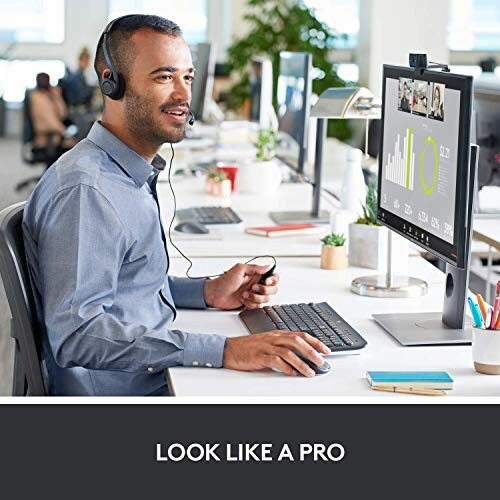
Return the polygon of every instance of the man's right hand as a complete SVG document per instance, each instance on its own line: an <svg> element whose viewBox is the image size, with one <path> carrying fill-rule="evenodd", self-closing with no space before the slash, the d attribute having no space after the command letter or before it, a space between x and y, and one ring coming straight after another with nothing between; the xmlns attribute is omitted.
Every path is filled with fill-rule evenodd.
<svg viewBox="0 0 500 500"><path fill-rule="evenodd" d="M223 368L247 371L272 368L294 377L300 373L307 377L313 377L316 373L292 351L298 351L318 366L323 364L324 360L320 353L328 354L332 351L320 341L305 332L286 332L277 330L258 334L227 339L223 357Z"/></svg>

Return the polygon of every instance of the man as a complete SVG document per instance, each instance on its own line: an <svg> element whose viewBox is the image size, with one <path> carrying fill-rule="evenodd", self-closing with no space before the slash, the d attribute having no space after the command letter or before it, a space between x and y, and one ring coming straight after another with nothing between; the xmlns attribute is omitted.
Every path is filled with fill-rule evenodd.
<svg viewBox="0 0 500 500"><path fill-rule="evenodd" d="M320 353L329 353L329 348L305 333L275 332L233 338L171 329L177 307L235 309L242 306L253 308L263 306L277 290L278 276L268 278L265 285L256 284L269 267L238 264L215 280L193 280L168 276L169 263L156 195L156 178L166 163L157 153L163 143L175 143L183 140L188 114L194 70L189 49L177 25L157 16L134 15L120 19L113 27L108 41L113 62L125 85L124 96L116 100L106 97L102 121L95 123L87 138L59 160L44 176L28 201L24 219L25 245L33 284L39 295L38 315L46 330L44 357L53 394L114 395L168 395L164 369L176 365L245 370L275 368L289 375L314 376L313 372L292 350L299 351L318 365L324 364ZM111 74L103 54L102 36L97 47L95 66L100 81Z"/></svg>
<svg viewBox="0 0 500 500"><path fill-rule="evenodd" d="M69 106L74 106L84 105L88 106L91 102L94 93L95 87L88 85L85 72L89 66L90 60L90 52L85 46L81 51L78 58L78 66L75 71L71 71L68 69L66 74L60 82L63 89L64 97Z"/></svg>
<svg viewBox="0 0 500 500"><path fill-rule="evenodd" d="M409 99L408 101L407 94L408 90L406 80L403 84L401 101L400 102L400 108L402 111L409 112L410 110Z"/></svg>

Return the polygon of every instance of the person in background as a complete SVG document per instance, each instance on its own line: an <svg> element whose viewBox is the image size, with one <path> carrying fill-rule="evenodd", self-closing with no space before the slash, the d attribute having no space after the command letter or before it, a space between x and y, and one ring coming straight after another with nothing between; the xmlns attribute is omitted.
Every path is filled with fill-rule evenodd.
<svg viewBox="0 0 500 500"><path fill-rule="evenodd" d="M34 147L43 148L47 146L49 141L63 149L70 149L75 143L74 139L68 137L64 137L67 131L67 127L65 123L68 115L66 106L61 94L61 88L50 85L50 76L46 73L39 73L36 77L36 87L30 94L29 103L34 132Z"/></svg>
<svg viewBox="0 0 500 500"><path fill-rule="evenodd" d="M78 66L76 71L71 71L67 69L66 74L63 79L59 82L61 87L63 90L63 96L68 106L78 106L82 105L86 107L90 106L95 89L95 87L88 84L85 73L90 63L90 52L85 46L81 51L78 58Z"/></svg>
<svg viewBox="0 0 500 500"><path fill-rule="evenodd" d="M441 90L439 85L435 85L434 89L433 98L432 108L430 116L438 119L443 120L444 114L443 105L441 101Z"/></svg>
<svg viewBox="0 0 500 500"><path fill-rule="evenodd" d="M407 97L407 84L405 81L403 84L402 95L400 103L400 107L402 111L409 112L410 110L410 105L409 101Z"/></svg>

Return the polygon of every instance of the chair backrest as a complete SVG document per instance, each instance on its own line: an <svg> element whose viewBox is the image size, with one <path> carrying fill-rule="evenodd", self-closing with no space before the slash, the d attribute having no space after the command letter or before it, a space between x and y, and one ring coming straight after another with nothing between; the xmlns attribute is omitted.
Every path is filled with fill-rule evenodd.
<svg viewBox="0 0 500 500"><path fill-rule="evenodd" d="M11 324L11 334L16 344L15 354L13 395L24 395L39 396L48 395L44 379L41 361L41 333L37 325L34 295L31 285L25 254L22 227L23 214L25 203L23 202L6 208L0 212L0 273L4 286L12 317Z"/></svg>
<svg viewBox="0 0 500 500"><path fill-rule="evenodd" d="M30 98L31 90L26 90L24 99L23 104L23 143L25 144L33 142L34 138L34 129L30 105Z"/></svg>

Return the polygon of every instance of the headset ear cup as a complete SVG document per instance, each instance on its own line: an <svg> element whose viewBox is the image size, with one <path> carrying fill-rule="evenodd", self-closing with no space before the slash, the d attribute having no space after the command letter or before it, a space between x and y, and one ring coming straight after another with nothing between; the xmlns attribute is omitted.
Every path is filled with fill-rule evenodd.
<svg viewBox="0 0 500 500"><path fill-rule="evenodd" d="M108 78L104 78L101 83L100 88L101 86L101 92L106 96L110 97L114 94L115 90L115 82Z"/></svg>
<svg viewBox="0 0 500 500"><path fill-rule="evenodd" d="M117 100L123 97L124 91L124 87L120 79L116 82L110 78L104 78L101 83L100 87L103 94L108 97L114 100Z"/></svg>

